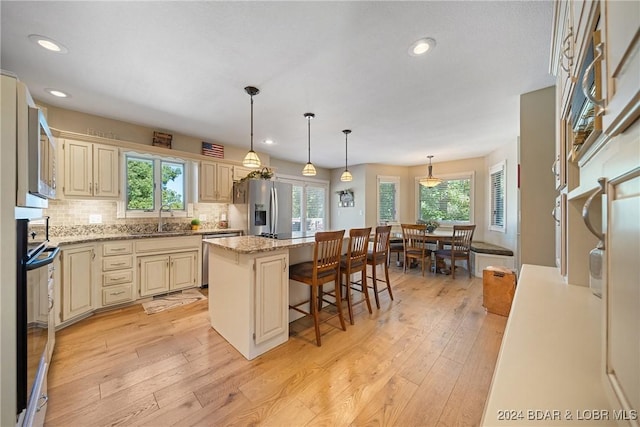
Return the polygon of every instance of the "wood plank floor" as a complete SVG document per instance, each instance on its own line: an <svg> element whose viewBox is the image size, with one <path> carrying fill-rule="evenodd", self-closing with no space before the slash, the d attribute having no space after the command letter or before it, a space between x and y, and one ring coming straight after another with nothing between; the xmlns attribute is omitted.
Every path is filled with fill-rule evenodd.
<svg viewBox="0 0 640 427"><path fill-rule="evenodd" d="M463 270L454 281L450 276L421 276L418 268L403 275L401 268L393 266L390 270L395 300L391 301L386 292L381 295L381 308L370 315L363 303L356 307L355 325L347 325L347 333L337 328L337 318L321 326L323 347L316 347L312 323L302 319L291 324L290 341L252 361L247 361L209 326L206 300L148 316L139 305L99 314L59 331L48 379L49 399L46 426L166 425L187 426L197 425L330 426L392 425L403 426L479 426L507 318L485 312L482 306L482 281L478 278L469 279Z"/></svg>

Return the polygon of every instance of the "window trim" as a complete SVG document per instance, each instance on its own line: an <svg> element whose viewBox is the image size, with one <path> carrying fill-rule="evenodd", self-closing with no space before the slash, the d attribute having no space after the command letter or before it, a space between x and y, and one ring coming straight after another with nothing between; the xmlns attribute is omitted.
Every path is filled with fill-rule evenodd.
<svg viewBox="0 0 640 427"><path fill-rule="evenodd" d="M475 218L474 214L475 208L475 171L463 171L449 174L438 174L437 176L443 181L465 179L470 179L470 191L469 198L470 196L469 221L439 221L440 226L445 227L451 227L454 225L466 225L475 224ZM420 179L426 178L426 175L415 177L415 216L416 220L420 219Z"/></svg>
<svg viewBox="0 0 640 427"><path fill-rule="evenodd" d="M380 214L380 183L392 183L396 185L396 192L397 196L395 199L395 221L386 221L384 222L390 225L400 225L400 217L401 213L400 208L401 180L400 176L376 175L376 202L377 224L381 224L382 222Z"/></svg>
<svg viewBox="0 0 640 427"><path fill-rule="evenodd" d="M506 183L507 179L506 172L506 160L504 160L490 167L488 176L489 194L488 212L489 222L489 230L499 232L506 233L506 218L507 196L506 191L507 187ZM503 198L502 205L502 226L496 225L494 224L493 211L495 201L493 191L493 175L497 173L502 173L502 194Z"/></svg>
<svg viewBox="0 0 640 427"><path fill-rule="evenodd" d="M170 218L185 218L193 216L193 205L192 194L194 187L194 180L197 176L193 161L177 157L141 152L133 150L121 150L120 157L120 162L122 166L120 169L120 180L122 188L121 197L117 202L117 207L116 218L120 219L129 218L157 218L159 214L159 210L161 201L161 189L153 189L159 192L160 197L154 197L154 209L149 211L131 210L127 210L127 157L130 156L135 158L151 160L154 161L154 184L161 182L161 161L184 164L184 210L172 210Z"/></svg>

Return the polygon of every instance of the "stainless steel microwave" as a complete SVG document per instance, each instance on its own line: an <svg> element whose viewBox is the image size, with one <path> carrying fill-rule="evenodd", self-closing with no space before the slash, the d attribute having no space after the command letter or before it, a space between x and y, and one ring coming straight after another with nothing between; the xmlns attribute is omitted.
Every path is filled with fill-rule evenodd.
<svg viewBox="0 0 640 427"><path fill-rule="evenodd" d="M26 138L19 139L18 143L26 144L26 149L18 149L18 165L17 206L37 208L48 208L48 200L56 197L56 143L47 124L44 114L38 107L27 106L27 126Z"/></svg>

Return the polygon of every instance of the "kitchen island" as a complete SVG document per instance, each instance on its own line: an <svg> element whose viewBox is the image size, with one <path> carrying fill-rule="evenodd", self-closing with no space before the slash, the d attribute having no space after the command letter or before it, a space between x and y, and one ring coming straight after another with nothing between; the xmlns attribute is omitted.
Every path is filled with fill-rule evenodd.
<svg viewBox="0 0 640 427"><path fill-rule="evenodd" d="M289 337L289 322L298 318L298 314L289 314L289 300L296 302L308 299L308 287L289 280L289 265L313 259L314 237L306 238L278 240L254 236L239 236L204 240L209 246L209 314L212 327L246 358L250 360L287 341Z"/></svg>

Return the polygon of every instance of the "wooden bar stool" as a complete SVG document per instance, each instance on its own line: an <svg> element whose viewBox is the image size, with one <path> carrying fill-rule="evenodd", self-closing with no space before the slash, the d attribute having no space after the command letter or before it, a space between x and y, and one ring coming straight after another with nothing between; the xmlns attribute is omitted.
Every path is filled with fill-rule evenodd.
<svg viewBox="0 0 640 427"><path fill-rule="evenodd" d="M365 301L370 314L372 310L367 286L366 273L367 258L369 238L371 231L371 227L367 228L351 229L349 233L349 242L347 254L341 258L340 268L343 279L342 285L346 288L347 305L351 324L354 325L353 306ZM359 291L363 293L364 299L359 301L354 304L351 290ZM356 272L361 272L361 281L351 282L351 276Z"/></svg>
<svg viewBox="0 0 640 427"><path fill-rule="evenodd" d="M376 305L379 310L380 306L378 293L387 290L392 301L393 297L388 271L389 242L391 229L391 226L377 226L374 237L373 250L368 252L367 257L367 265L372 265L372 276L367 276L372 278L372 286L370 286L374 291L374 296L376 301ZM377 266L382 264L383 266L386 280L378 279L376 276L376 272ZM386 283L386 287L379 290L377 285L378 281Z"/></svg>
<svg viewBox="0 0 640 427"><path fill-rule="evenodd" d="M345 230L320 232L315 233L314 260L291 265L289 271L289 279L310 285L310 299L295 305L290 305L289 308L313 317L314 322L317 346L321 346L321 341L319 323L319 312L322 306L322 293L318 290L326 283L335 281L335 295L340 295L340 261L343 241ZM342 329L346 331L346 326L340 301L335 304ZM305 311L298 307L305 304L309 302L310 312Z"/></svg>

